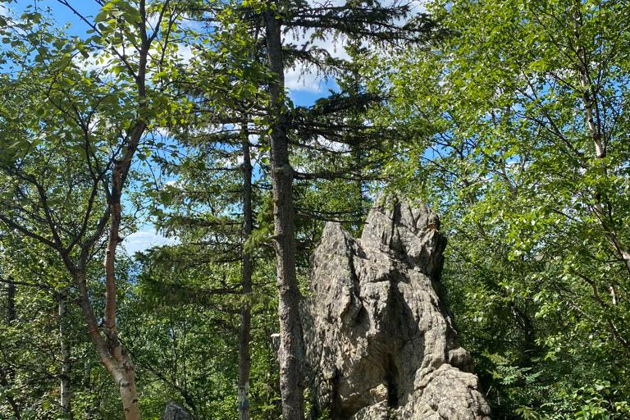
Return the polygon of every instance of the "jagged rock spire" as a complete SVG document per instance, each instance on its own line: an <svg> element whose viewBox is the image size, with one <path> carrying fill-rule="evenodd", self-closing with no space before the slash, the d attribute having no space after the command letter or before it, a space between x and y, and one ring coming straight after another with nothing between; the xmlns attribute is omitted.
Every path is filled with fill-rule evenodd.
<svg viewBox="0 0 630 420"><path fill-rule="evenodd" d="M468 420L489 418L489 408L479 389L477 377L471 371L472 364L467 352L457 344L457 334L436 290L441 272L446 241L439 231L439 218L424 205L384 196L371 208L361 239L354 239L336 223L327 223L321 242L314 254L311 281L311 294L304 307L305 340L307 360L311 372L314 416L324 414L333 419L373 420L384 419L437 419Z"/></svg>

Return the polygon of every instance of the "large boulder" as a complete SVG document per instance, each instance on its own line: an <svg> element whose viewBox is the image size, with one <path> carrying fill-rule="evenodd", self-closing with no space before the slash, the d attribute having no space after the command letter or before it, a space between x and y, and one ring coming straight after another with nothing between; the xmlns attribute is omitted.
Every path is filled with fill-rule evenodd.
<svg viewBox="0 0 630 420"><path fill-rule="evenodd" d="M313 418L318 416L334 419L372 420L383 419L446 419L459 420L488 419L491 411L479 389L478 379L473 373L469 354L460 346L449 315L437 291L446 241L439 231L439 218L423 204L406 202L395 198L381 198L371 210L360 240L353 238L337 223L327 223L313 258L313 268L310 280L311 294L306 300L303 313L306 355L313 399Z"/></svg>

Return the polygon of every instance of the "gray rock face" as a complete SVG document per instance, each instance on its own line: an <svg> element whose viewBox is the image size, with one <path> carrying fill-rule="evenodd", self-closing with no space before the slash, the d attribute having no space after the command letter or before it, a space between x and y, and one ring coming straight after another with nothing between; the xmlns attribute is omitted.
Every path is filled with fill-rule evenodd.
<svg viewBox="0 0 630 420"><path fill-rule="evenodd" d="M304 307L304 325L306 355L314 400L313 417L360 420L397 419L445 419L460 420L489 419L490 409L479 390L477 377L471 371L472 364L468 353L457 344L457 337L449 316L436 291L442 266L446 240L439 232L439 218L422 204L411 204L391 198L381 200L371 209L361 239L354 239L337 224L328 223L313 258L313 269L311 277L311 294Z"/></svg>
<svg viewBox="0 0 630 420"><path fill-rule="evenodd" d="M182 407L177 404L173 402L169 402L165 407L165 411L163 415L162 420L192 420L192 418Z"/></svg>

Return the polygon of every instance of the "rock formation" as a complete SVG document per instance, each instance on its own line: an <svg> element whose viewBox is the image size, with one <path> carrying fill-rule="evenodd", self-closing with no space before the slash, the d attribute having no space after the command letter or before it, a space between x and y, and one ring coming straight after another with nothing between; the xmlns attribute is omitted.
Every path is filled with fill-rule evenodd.
<svg viewBox="0 0 630 420"><path fill-rule="evenodd" d="M170 402L166 405L162 420L192 420L192 417L188 414L184 408L173 402Z"/></svg>
<svg viewBox="0 0 630 420"><path fill-rule="evenodd" d="M314 406L312 417L359 420L400 419L442 419L457 420L488 419L490 410L479 388L477 377L471 372L472 364L468 353L457 344L456 332L437 292L446 241L439 231L439 218L423 204L412 204L392 198L382 198L370 211L361 239L354 239L336 223L327 223L321 242L314 254L311 281L311 293L304 307L304 326L306 354Z"/></svg>

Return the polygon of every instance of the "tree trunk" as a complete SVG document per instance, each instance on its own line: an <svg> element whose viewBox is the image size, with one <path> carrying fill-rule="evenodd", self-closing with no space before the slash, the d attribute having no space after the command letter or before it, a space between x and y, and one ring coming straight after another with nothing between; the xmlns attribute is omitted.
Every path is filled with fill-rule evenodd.
<svg viewBox="0 0 630 420"><path fill-rule="evenodd" d="M126 420L138 420L141 418L138 398L135 380L135 369L129 357L125 354L122 359L117 365L113 374L118 386L123 406L124 415Z"/></svg>
<svg viewBox="0 0 630 420"><path fill-rule="evenodd" d="M16 285L10 277L7 280L7 304L6 321L9 326L16 318L15 300L16 290ZM12 369L8 366L4 367L0 366L0 385L9 389L13 374ZM6 400L13 412L13 416L18 420L21 419L21 413L20 406L10 393L6 393Z"/></svg>
<svg viewBox="0 0 630 420"><path fill-rule="evenodd" d="M7 306L6 319L9 324L16 319L15 299L16 291L16 286L13 280L9 277L7 280Z"/></svg>
<svg viewBox="0 0 630 420"><path fill-rule="evenodd" d="M115 267L115 259L117 247L121 239L119 235L120 223L122 216L121 193L124 180L123 174L128 170L128 164L137 144L132 143L124 159L114 168L112 180L112 192L110 200L111 222L104 264L106 275L106 295L104 325L104 330L108 356L103 362L114 378L118 386L123 406L124 415L126 420L137 420L141 419L135 380L135 370L132 362L119 340L116 320L117 306L117 291Z"/></svg>
<svg viewBox="0 0 630 420"><path fill-rule="evenodd" d="M66 294L62 294L58 296L58 316L61 363L60 386L60 405L62 414L66 418L72 418L71 403L70 376L71 367L70 350L67 340L66 325Z"/></svg>
<svg viewBox="0 0 630 420"><path fill-rule="evenodd" d="M6 398L5 396L7 402L11 408L13 412L13 417L17 420L21 420L21 415L20 406L10 393L7 393ZM0 366L0 385L8 389L10 387L11 383L9 379L7 379L8 375L10 377L11 373L4 371Z"/></svg>
<svg viewBox="0 0 630 420"><path fill-rule="evenodd" d="M132 361L118 339L114 322L114 329L106 329L104 335L100 330L90 302L86 281L85 269L71 269L80 294L80 304L88 329L88 333L94 345L101 362L113 378L119 389L123 406L124 415L126 420L137 420L141 419L135 381L135 370Z"/></svg>
<svg viewBox="0 0 630 420"><path fill-rule="evenodd" d="M241 310L241 323L239 335L239 369L238 402L240 420L250 420L248 393L251 367L250 348L251 310L249 299L252 291L252 264L251 257L243 247L242 254L242 291L244 298ZM243 162L242 166L243 178L243 236L244 245L252 233L253 225L252 202L252 170L249 140L249 133L247 127L247 121L245 121L242 130L242 142Z"/></svg>
<svg viewBox="0 0 630 420"><path fill-rule="evenodd" d="M581 9L582 3L577 0L574 6L574 34L577 47L577 65L584 109L584 117L588 133L593 143L596 159L601 160L607 157L607 146L602 128L602 123L600 113L600 104L598 100L598 89L594 89L590 68L591 58L581 43L583 22ZM630 274L630 251L621 242L615 228L615 223L610 215L613 213L610 202L603 192L597 190L595 196L595 212L614 251L623 263L626 269ZM607 166L602 166L603 175L607 176ZM612 300L616 300L615 294L611 292Z"/></svg>
<svg viewBox="0 0 630 420"><path fill-rule="evenodd" d="M271 127L271 172L273 192L274 216L274 234L277 263L277 284L279 291L280 344L278 356L280 367L280 384L283 418L287 420L300 420L304 418L304 410L302 374L303 356L303 341L299 313L300 294L297 283L295 262L294 211L292 194L293 171L289 162L287 130L287 120L284 102L284 69L281 39L281 25L276 16L277 10L267 10L265 14L266 38L269 67L275 79L269 83Z"/></svg>

